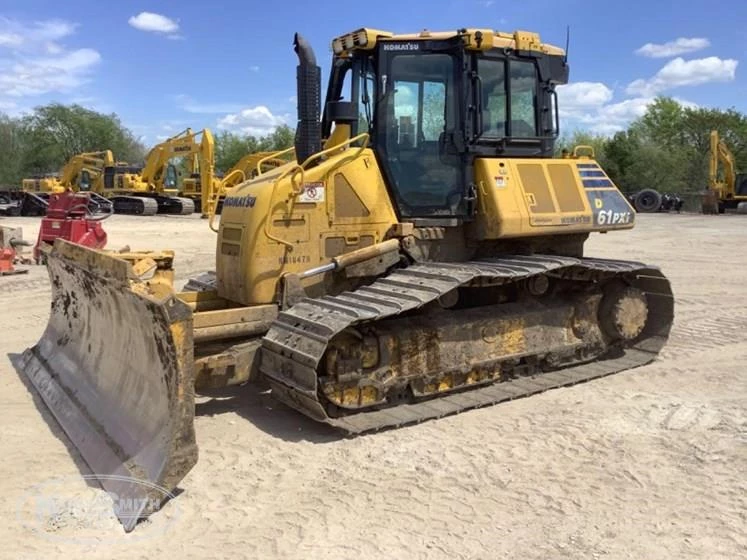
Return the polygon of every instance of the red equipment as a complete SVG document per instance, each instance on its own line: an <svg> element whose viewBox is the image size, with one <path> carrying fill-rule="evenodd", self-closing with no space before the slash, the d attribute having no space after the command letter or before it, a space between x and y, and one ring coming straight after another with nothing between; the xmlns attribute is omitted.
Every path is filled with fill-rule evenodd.
<svg viewBox="0 0 747 560"><path fill-rule="evenodd" d="M55 239L60 238L91 248L100 249L106 245L107 235L100 222L110 216L111 212L95 216L89 212L90 193L84 192L67 192L58 194L51 194L45 217L42 219L38 239L33 251L34 259L39 263L42 259L42 245L53 245Z"/></svg>
<svg viewBox="0 0 747 560"><path fill-rule="evenodd" d="M29 242L23 240L21 228L12 228L4 226L0 226L0 276L4 276L14 274L27 273L29 269L15 269L14 264L19 261L25 264L29 264L28 260L23 255L19 255L17 251L17 247L30 246Z"/></svg>
<svg viewBox="0 0 747 560"><path fill-rule="evenodd" d="M0 275L4 275L11 274L19 272L14 267L14 262L16 258L16 252L14 248L9 247L7 248L0 248ZM27 272L23 270L22 272Z"/></svg>

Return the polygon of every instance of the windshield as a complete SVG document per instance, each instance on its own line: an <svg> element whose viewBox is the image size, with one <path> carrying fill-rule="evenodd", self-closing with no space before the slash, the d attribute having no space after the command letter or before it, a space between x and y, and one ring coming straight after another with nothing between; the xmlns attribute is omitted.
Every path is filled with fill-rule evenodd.
<svg viewBox="0 0 747 560"><path fill-rule="evenodd" d="M534 63L514 60L509 62L504 59L483 58L478 61L478 70L483 89L482 126L482 136L486 138L503 138L508 136L522 138L538 137L537 114L537 85L538 79ZM510 110L511 118L507 118Z"/></svg>
<svg viewBox="0 0 747 560"><path fill-rule="evenodd" d="M458 161L446 154L456 127L455 57L449 54L435 53L391 54L390 74L384 78L386 124L383 133L383 146L400 212L405 216L454 215L462 198Z"/></svg>

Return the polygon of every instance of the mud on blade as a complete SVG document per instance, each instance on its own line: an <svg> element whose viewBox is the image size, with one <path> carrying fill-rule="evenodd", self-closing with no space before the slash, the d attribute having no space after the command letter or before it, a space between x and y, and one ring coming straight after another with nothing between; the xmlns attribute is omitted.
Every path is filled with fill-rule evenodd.
<svg viewBox="0 0 747 560"><path fill-rule="evenodd" d="M52 289L51 315L46 330L37 344L25 351L15 365L26 376L107 492L115 498L115 511L126 531L132 530L139 519L161 506L165 491L170 492L196 463L198 455L193 426L194 412L192 318L190 307L175 298L169 286L137 280L130 263L121 258L57 240L47 262ZM117 499L131 508L117 507Z"/></svg>

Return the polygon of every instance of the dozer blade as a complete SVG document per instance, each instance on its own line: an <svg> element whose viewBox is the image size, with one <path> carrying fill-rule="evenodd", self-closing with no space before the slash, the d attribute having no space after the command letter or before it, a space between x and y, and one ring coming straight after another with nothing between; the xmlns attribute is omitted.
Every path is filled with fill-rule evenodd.
<svg viewBox="0 0 747 560"><path fill-rule="evenodd" d="M153 281L142 281L134 274L139 267L117 256L85 248L58 239L48 257L47 263L52 289L51 315L43 337L16 361L16 368L27 377L101 484L114 500L116 513L127 532L131 531L139 519L160 508L163 501L196 463L198 454L193 426L194 410L192 316L190 308L175 297L169 286Z"/></svg>

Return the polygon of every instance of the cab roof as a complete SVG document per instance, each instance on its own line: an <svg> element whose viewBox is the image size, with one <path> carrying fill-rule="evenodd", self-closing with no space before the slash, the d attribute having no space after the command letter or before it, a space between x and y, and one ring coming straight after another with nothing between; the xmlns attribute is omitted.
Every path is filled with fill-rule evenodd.
<svg viewBox="0 0 747 560"><path fill-rule="evenodd" d="M564 56L566 51L562 48L541 42L539 34L527 31L517 30L512 33L497 31L490 29L467 28L454 31L434 31L424 30L418 33L402 34L396 34L386 31L368 28L361 28L333 39L332 48L335 56L346 56L354 50L373 50L378 42L443 40L461 37L467 50L483 51L495 48L506 48L523 51L534 51L549 55Z"/></svg>

